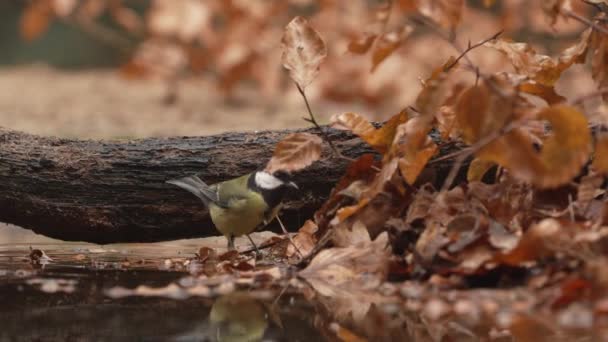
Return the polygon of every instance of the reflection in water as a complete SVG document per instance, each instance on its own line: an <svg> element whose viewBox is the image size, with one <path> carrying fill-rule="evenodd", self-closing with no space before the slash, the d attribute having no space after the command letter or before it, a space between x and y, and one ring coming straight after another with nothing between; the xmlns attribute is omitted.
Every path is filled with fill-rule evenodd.
<svg viewBox="0 0 608 342"><path fill-rule="evenodd" d="M216 300L213 305L209 317L209 321L216 330L216 337L218 341L225 342L242 342L257 341L261 340L268 326L267 315L264 305L246 293L237 292L222 297Z"/></svg>
<svg viewBox="0 0 608 342"><path fill-rule="evenodd" d="M241 283L233 287L241 290L216 298L191 296L174 299L157 291L156 296L108 297L106 290L117 287L132 289L144 285L152 289L194 286L188 268L180 265L187 261L182 248L155 248L130 245L128 249L70 244L32 246L44 250L53 260L44 266L33 263L29 245L0 245L0 341L140 341L315 341L340 339L355 341L358 336L366 336L371 341L585 341L601 341L606 339L589 329L608 326L604 319L594 321L585 307L571 306L560 311L556 319L549 313L526 310L523 304L531 302L525 289L454 291L426 290L415 283L393 284L374 296L344 290L349 296L323 296L306 286L291 288L279 297L280 289L261 286L254 290L245 291ZM514 306L524 311L517 312L506 310ZM569 322L570 329L564 329L564 322ZM386 303L388 296L397 298ZM173 260L168 268L166 260Z"/></svg>

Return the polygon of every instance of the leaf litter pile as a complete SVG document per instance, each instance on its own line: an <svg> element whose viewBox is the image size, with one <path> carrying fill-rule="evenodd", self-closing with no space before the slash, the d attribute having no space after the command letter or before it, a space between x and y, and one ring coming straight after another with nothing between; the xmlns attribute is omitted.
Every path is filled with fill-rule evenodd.
<svg viewBox="0 0 608 342"><path fill-rule="evenodd" d="M117 299L125 296L212 297L243 289L288 289L302 292L333 320L316 322L330 339L347 341L416 339L442 341L465 340L517 341L540 340L608 340L608 217L605 176L608 172L608 138L605 113L587 112L586 102L608 99L608 3L600 0L584 1L596 15L588 19L572 11L570 1L543 0L544 14L550 22L566 17L586 24L576 43L551 56L538 53L531 45L504 38L501 32L490 33L487 39L461 47L455 35L464 1L433 0L401 1L378 4L373 23L349 41L349 53L369 56L372 74L418 27L426 27L453 46L455 52L421 82L422 88L415 100L381 125L373 123L354 112L339 113L331 117L330 128L349 131L376 151L353 160L343 156L316 119L305 90L322 71L328 50L322 37L306 19L297 16L285 28L282 40L282 62L302 97L308 113L306 120L317 127L320 135L293 133L278 144L266 170L297 172L331 152L351 163L323 206L289 239L273 238L262 245L262 256L202 248L195 259L189 260L191 276L165 287L111 288L106 294ZM561 75L576 64L589 68L597 85L596 92L568 101L554 89ZM500 72L487 73L473 62L468 53L484 49L497 51L508 59L512 66ZM388 28L388 17L403 13L405 24ZM495 1L483 1L491 7Z"/></svg>

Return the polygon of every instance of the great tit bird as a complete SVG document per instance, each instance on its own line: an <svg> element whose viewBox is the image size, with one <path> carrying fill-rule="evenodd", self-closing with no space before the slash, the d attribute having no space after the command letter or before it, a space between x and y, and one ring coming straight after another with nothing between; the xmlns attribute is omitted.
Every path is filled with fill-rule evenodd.
<svg viewBox="0 0 608 342"><path fill-rule="evenodd" d="M249 234L257 229L270 223L278 214L282 200L288 188L298 189L296 184L288 180L289 174L280 171L273 174L263 171L255 171L255 172L233 179L211 185L208 185L195 175L167 181L192 193L202 200L209 209L211 218L215 226L228 240L228 249L234 249L234 238L246 234L253 246L257 249Z"/></svg>

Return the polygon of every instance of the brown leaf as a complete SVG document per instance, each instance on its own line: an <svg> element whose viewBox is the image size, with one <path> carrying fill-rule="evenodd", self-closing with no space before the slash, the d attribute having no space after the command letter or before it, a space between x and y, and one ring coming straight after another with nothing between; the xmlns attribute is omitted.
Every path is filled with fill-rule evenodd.
<svg viewBox="0 0 608 342"><path fill-rule="evenodd" d="M322 138L309 133L292 133L280 141L276 146L273 156L267 165L265 170L271 173L280 170L290 172L302 169L310 165L319 159L321 155Z"/></svg>
<svg viewBox="0 0 608 342"><path fill-rule="evenodd" d="M502 39L498 39L487 42L484 45L498 50L505 54L509 59L518 73L524 74L537 82L541 85L550 87L554 85L561 75L561 73L575 63L583 63L588 43L586 37L589 33L584 33L582 38L577 44L566 49L555 59L545 55L539 54L527 43L512 42Z"/></svg>
<svg viewBox="0 0 608 342"><path fill-rule="evenodd" d="M593 161L592 166L595 171L601 174L608 174L608 134L602 134L597 137L595 144Z"/></svg>
<svg viewBox="0 0 608 342"><path fill-rule="evenodd" d="M554 87L550 86L543 85L534 81L528 81L518 85L518 89L523 92L537 96L543 99L550 105L551 105L567 101L564 97L556 93Z"/></svg>
<svg viewBox="0 0 608 342"><path fill-rule="evenodd" d="M493 161L507 168L513 176L542 188L550 188L559 186L568 182L577 175L588 160L591 147L591 138L586 117L574 107L559 105L543 109L538 115L539 118L548 120L553 128L552 134L545 140L540 155L532 148L532 142L529 137L520 130L515 130L498 139L481 150L477 155L483 159Z"/></svg>
<svg viewBox="0 0 608 342"><path fill-rule="evenodd" d="M423 83L423 88L418 95L415 102L417 111L426 116L434 116L438 114L441 106L446 98L449 91L446 80L450 72L456 64L455 63L455 57L450 57L443 65L435 69L431 74Z"/></svg>
<svg viewBox="0 0 608 342"><path fill-rule="evenodd" d="M608 87L608 40L605 34L589 28L588 30L583 33L582 40L588 41L589 49L589 54L591 61L592 76L600 88L604 88ZM606 20L606 15L602 13L597 19L601 19ZM608 99L608 94L604 92L603 98L606 102ZM584 39L586 34L589 39ZM606 24L601 24L605 28L606 28Z"/></svg>
<svg viewBox="0 0 608 342"><path fill-rule="evenodd" d="M471 182L476 181L481 181L486 172L494 166L496 165L493 162L477 158L474 158L471 162L467 170L467 181Z"/></svg>
<svg viewBox="0 0 608 342"><path fill-rule="evenodd" d="M354 39L349 42L348 47L349 51L356 54L364 54L369 51L369 50L374 43L377 37L381 35L385 32L386 26L389 18L392 5L392 0L388 0L381 3L369 12L371 15L371 22L363 35Z"/></svg>
<svg viewBox="0 0 608 342"><path fill-rule="evenodd" d="M325 43L316 30L311 27L306 19L298 16L293 19L286 27L281 41L283 53L282 56L282 63L285 68L289 70L291 78L303 89L311 83L318 73L320 64L327 55L327 49Z"/></svg>
<svg viewBox="0 0 608 342"><path fill-rule="evenodd" d="M413 27L408 25L409 26L400 27L392 31L383 34L379 36L373 49L372 56L372 63L371 72L374 72L380 64L396 50L398 49L405 40L413 31Z"/></svg>
<svg viewBox="0 0 608 342"><path fill-rule="evenodd" d="M541 0L541 6L546 15L550 18L552 27L556 24L558 17L564 10L570 10L572 9L570 0Z"/></svg>
<svg viewBox="0 0 608 342"><path fill-rule="evenodd" d="M386 122L383 126L378 129L375 128L371 123L361 116L355 113L345 113L332 116L331 121L331 127L338 129L349 130L366 142L380 153L385 153L389 148L393 142L396 132L398 126L408 120L407 112L404 110L394 116Z"/></svg>
<svg viewBox="0 0 608 342"><path fill-rule="evenodd" d="M315 290L324 296L330 296L352 288L362 288L371 282L377 284L385 280L388 268L388 257L390 253L388 247L388 237L387 233L382 233L375 241L342 248L332 248L321 251L304 270L300 271L299 275L311 284Z"/></svg>
<svg viewBox="0 0 608 342"><path fill-rule="evenodd" d="M538 260L556 252L561 252L570 251L574 244L572 231L572 227L565 226L555 219L550 218L543 220L529 228L522 237L516 247L505 254L497 255L495 259L496 262L514 266L518 266L525 262Z"/></svg>
<svg viewBox="0 0 608 342"><path fill-rule="evenodd" d="M315 234L318 230L318 226L311 220L307 220L304 224L298 231L298 232L292 240L295 245L300 252L304 255L308 255L313 249L317 241ZM295 247L290 243L287 247L286 256L289 257L296 255L297 252Z"/></svg>
<svg viewBox="0 0 608 342"><path fill-rule="evenodd" d="M384 165L381 170L374 179L367 190L361 196L361 198L357 204L339 209L336 215L339 219L339 222L342 222L357 212L364 207L379 194L384 191L386 185L392 178L397 170L398 164L398 159L394 158L391 161Z"/></svg>
<svg viewBox="0 0 608 342"><path fill-rule="evenodd" d="M53 18L54 18L52 4L50 1L44 0L32 2L24 11L20 19L20 31L22 38L28 41L32 41L38 38L47 31Z"/></svg>
<svg viewBox="0 0 608 342"><path fill-rule="evenodd" d="M407 122L399 126L393 143L391 155L395 156L399 158L399 168L402 175L408 184L413 185L431 157L437 152L437 146L428 135L431 128L429 117L416 117L411 119Z"/></svg>
<svg viewBox="0 0 608 342"><path fill-rule="evenodd" d="M478 85L472 86L462 92L455 107L456 122L462 133L465 142L472 144L504 127L512 116L512 97L504 98L495 92L488 83L483 82ZM492 81L492 86L499 86Z"/></svg>

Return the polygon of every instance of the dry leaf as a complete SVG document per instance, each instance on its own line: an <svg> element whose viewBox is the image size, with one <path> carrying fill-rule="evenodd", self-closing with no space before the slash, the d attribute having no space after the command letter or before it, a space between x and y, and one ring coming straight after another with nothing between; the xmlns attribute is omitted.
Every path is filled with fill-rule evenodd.
<svg viewBox="0 0 608 342"><path fill-rule="evenodd" d="M584 33L582 39L575 45L570 47L563 51L557 59L537 53L529 44L525 43L512 42L501 39L492 40L483 45L493 48L504 53L509 59L518 73L524 74L542 85L550 87L554 85L561 75L561 73L575 63L583 63L587 49L587 39L585 38L588 33Z"/></svg>
<svg viewBox="0 0 608 342"><path fill-rule="evenodd" d="M408 120L407 112L403 110L387 121L383 126L378 129L375 128L371 123L361 116L355 113L345 113L332 116L331 121L331 127L338 129L349 130L366 142L380 153L385 153L390 147L393 142L396 132L398 126Z"/></svg>
<svg viewBox="0 0 608 342"><path fill-rule="evenodd" d="M399 48L406 39L413 31L413 27L408 25L404 27L400 27L390 32L387 32L378 37L373 49L372 56L372 63L371 72L374 72L381 63L396 50Z"/></svg>
<svg viewBox="0 0 608 342"><path fill-rule="evenodd" d="M54 18L52 4L48 1L34 1L25 9L20 19L20 32L22 37L27 41L32 41L38 38L47 31L53 18Z"/></svg>
<svg viewBox="0 0 608 342"><path fill-rule="evenodd" d="M348 50L353 53L358 54L364 54L369 51L378 36L384 33L389 18L392 5L392 1L388 0L378 5L377 5L375 9L371 11L371 22L365 33L361 36L350 41L348 45Z"/></svg>
<svg viewBox="0 0 608 342"><path fill-rule="evenodd" d="M467 170L467 181L471 182L476 181L481 181L486 172L490 169L495 165L493 162L477 158L475 158L470 164Z"/></svg>
<svg viewBox="0 0 608 342"><path fill-rule="evenodd" d="M352 288L364 288L368 285L373 284L379 285L386 278L389 252L388 245L388 236L385 231L372 242L341 248L333 248L322 250L305 269L299 272L299 276L307 281L323 296L330 296Z"/></svg>
<svg viewBox="0 0 608 342"><path fill-rule="evenodd" d="M320 65L323 60L327 55L327 49L323 40L315 29L311 27L306 19L298 16L293 19L286 27L281 41L283 50L282 59L283 66L288 69L291 77L302 90L311 83L318 73Z"/></svg>
<svg viewBox="0 0 608 342"><path fill-rule="evenodd" d="M302 169L310 165L319 159L321 155L322 139L315 135L308 133L292 133L280 141L276 146L273 156L268 163L265 170L271 173L280 170L290 172Z"/></svg>
<svg viewBox="0 0 608 342"><path fill-rule="evenodd" d="M392 146L391 155L399 158L399 167L401 174L409 185L413 185L427 163L437 151L437 146L428 135L431 128L429 117L416 117L411 119L407 122L399 126Z"/></svg>
<svg viewBox="0 0 608 342"><path fill-rule="evenodd" d="M603 134L599 136L598 135L595 145L593 161L592 166L595 171L601 174L608 174L608 135Z"/></svg>
<svg viewBox="0 0 608 342"><path fill-rule="evenodd" d="M313 249L317 241L315 234L318 230L318 226L311 220L307 220L301 228L299 229L297 234L292 238L293 242L297 248L304 256L309 254ZM286 256L289 257L296 255L297 252L295 247L290 243L287 247Z"/></svg>
<svg viewBox="0 0 608 342"><path fill-rule="evenodd" d="M542 150L540 154L535 151L529 137L519 130L512 131L480 151L477 155L484 159L493 161L507 168L513 176L542 188L550 188L559 186L568 182L577 175L588 160L591 149L591 138L586 117L574 107L559 105L546 108L539 113L538 117L549 121L553 129L552 134L544 141Z"/></svg>

